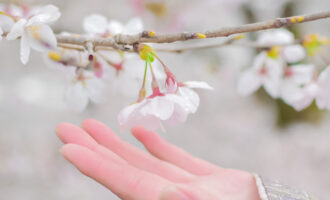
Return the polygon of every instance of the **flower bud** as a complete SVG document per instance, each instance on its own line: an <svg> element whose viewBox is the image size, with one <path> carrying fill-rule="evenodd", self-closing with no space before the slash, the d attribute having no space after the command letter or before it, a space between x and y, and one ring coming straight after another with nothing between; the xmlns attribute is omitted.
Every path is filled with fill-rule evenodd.
<svg viewBox="0 0 330 200"><path fill-rule="evenodd" d="M198 39L204 39L208 37L206 35L201 33L197 33L196 35L195 33L195 37Z"/></svg>

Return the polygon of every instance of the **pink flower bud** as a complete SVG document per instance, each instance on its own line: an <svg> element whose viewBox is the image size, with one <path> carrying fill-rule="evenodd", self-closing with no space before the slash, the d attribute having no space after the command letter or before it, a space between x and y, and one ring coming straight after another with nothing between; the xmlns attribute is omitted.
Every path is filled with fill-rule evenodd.
<svg viewBox="0 0 330 200"><path fill-rule="evenodd" d="M166 89L168 93L176 93L178 86L178 84L176 80L174 75L170 72L167 72L166 85Z"/></svg>

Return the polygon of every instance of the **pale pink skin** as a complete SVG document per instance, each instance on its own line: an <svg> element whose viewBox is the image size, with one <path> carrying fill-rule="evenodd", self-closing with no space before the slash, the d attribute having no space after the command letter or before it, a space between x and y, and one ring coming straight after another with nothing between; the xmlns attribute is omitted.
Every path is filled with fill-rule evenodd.
<svg viewBox="0 0 330 200"><path fill-rule="evenodd" d="M146 148L150 154L124 141L105 125L93 119L87 119L82 124L82 128L68 123L60 123L56 129L57 136L66 144L61 148L62 155L84 174L89 177L102 184L121 198L125 200L203 200L260 200L253 175L247 172L219 167L195 157L175 146L168 143L158 135L156 133L148 131L142 127L137 127L132 129L133 134Z"/></svg>

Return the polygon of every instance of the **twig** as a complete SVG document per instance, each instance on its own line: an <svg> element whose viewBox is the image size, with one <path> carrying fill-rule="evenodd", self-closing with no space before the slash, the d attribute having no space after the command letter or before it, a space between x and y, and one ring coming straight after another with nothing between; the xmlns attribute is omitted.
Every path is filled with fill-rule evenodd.
<svg viewBox="0 0 330 200"><path fill-rule="evenodd" d="M198 34L204 34L207 38L224 37L239 33L244 33L258 31L262 30L279 28L295 24L318 20L330 18L330 11L325 11L312 14L309 14L298 16L287 17L281 18L249 24L233 27L226 27L211 31L201 32L195 32L187 33L187 32L172 34L158 34L154 36L149 36L145 34L144 35L145 31L139 34L133 35L129 35L117 34L112 37L108 38L98 38L100 37L93 38L85 36L68 36L58 35L56 36L59 43L64 44L68 44L79 45L84 46L88 41L92 42L94 47L102 46L115 48L124 51L128 51L132 49L126 45L130 46L136 43L171 43L179 41L184 41L196 39L199 39Z"/></svg>

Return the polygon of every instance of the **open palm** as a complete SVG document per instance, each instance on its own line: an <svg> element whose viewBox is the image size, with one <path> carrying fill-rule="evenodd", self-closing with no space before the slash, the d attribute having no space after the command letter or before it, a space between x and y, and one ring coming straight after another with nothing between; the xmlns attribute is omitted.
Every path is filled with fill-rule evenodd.
<svg viewBox="0 0 330 200"><path fill-rule="evenodd" d="M192 156L181 149L168 143L155 133L148 131L141 127L137 127L131 130L133 134L146 148L150 154L120 139L115 133L102 123L92 119L83 121L82 128L68 123L62 123L56 128L57 136L66 144L62 147L61 151L65 158L78 168L82 173L102 184L124 200L217 200L261 200L259 199L253 176L247 172L237 170L221 168Z"/></svg>

